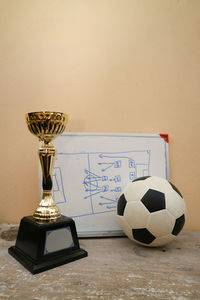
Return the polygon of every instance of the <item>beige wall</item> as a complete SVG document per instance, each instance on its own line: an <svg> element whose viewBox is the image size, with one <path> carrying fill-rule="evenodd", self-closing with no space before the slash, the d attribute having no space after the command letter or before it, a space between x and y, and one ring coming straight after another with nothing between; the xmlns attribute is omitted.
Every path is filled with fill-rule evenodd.
<svg viewBox="0 0 200 300"><path fill-rule="evenodd" d="M69 131L156 133L162 131L170 133L170 158L171 180L183 193L188 210L186 230L200 230L199 212L200 208L199 190L200 180L200 143L199 139L200 117L200 0L195 0L34 0L0 0L0 73L1 181L0 222L18 222L22 216L32 214L37 200L37 172L38 165L37 150L38 146L37 141L27 130L24 119L24 114L31 111L44 110L64 111L69 114Z"/></svg>

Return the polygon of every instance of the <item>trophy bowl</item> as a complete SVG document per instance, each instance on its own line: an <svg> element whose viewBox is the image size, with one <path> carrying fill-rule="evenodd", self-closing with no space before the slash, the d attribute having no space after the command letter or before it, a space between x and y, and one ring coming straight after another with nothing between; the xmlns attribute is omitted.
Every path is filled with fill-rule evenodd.
<svg viewBox="0 0 200 300"><path fill-rule="evenodd" d="M59 112L51 112L47 111L43 112L42 111L40 112L35 112L27 113L25 116L27 125L29 130L32 134L36 136L46 144L50 143L53 139L62 134L65 129L68 119L67 114Z"/></svg>

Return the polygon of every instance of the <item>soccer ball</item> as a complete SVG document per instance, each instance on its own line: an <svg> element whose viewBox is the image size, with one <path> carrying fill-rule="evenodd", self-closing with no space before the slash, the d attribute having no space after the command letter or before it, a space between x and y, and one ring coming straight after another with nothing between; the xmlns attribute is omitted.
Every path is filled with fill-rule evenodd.
<svg viewBox="0 0 200 300"><path fill-rule="evenodd" d="M118 200L117 211L117 216L121 227L126 235L131 239L142 245L152 247L164 245L171 241L177 236L184 226L186 209L184 200L178 189L171 183L165 179L154 176L147 176L138 178L126 186L123 193Z"/></svg>

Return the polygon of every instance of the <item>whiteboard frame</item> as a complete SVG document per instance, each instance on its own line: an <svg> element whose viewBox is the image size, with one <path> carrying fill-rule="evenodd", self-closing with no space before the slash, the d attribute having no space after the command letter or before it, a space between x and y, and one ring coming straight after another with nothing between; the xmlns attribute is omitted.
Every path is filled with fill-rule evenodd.
<svg viewBox="0 0 200 300"><path fill-rule="evenodd" d="M158 134L138 133L106 133L98 132L100 133L92 132L65 132L61 135L64 136L89 136L118 137L116 136L123 137L128 137L149 138L156 138L163 139L165 147L165 163L166 161L165 170L165 175L167 180L171 179L170 178L169 161L169 147L168 142L167 142ZM82 238L99 237L111 237L124 236L124 234L122 230L111 230L113 231L107 230L109 231L84 231L78 232L78 236ZM39 162L39 177L38 200L40 201L42 193L42 174L40 164ZM41 147L41 143L40 141L40 145ZM59 151L59 149L56 150Z"/></svg>

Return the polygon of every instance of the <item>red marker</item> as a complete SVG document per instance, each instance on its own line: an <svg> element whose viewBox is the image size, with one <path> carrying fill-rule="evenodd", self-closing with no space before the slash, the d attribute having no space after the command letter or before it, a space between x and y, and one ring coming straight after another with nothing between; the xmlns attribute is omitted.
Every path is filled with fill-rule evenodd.
<svg viewBox="0 0 200 300"><path fill-rule="evenodd" d="M168 144L169 140L169 136L168 133L159 133L159 134Z"/></svg>

